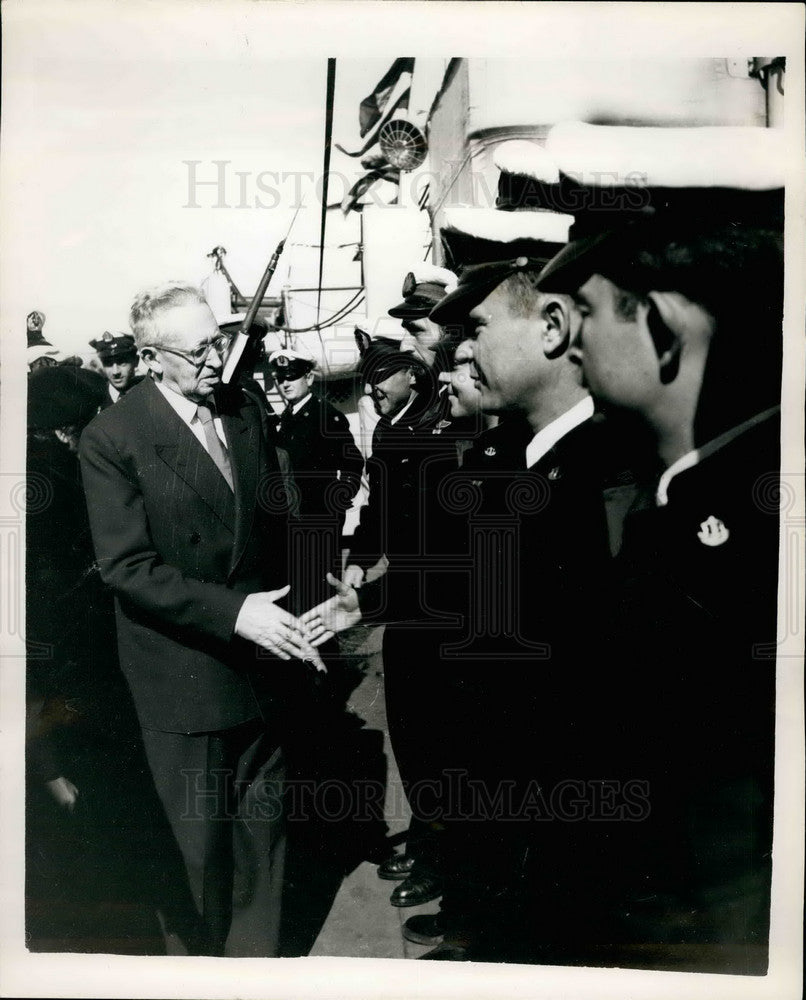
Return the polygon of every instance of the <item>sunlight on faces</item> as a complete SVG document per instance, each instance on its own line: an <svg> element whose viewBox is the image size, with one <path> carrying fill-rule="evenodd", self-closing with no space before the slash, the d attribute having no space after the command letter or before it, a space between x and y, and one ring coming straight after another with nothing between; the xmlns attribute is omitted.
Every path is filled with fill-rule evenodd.
<svg viewBox="0 0 806 1000"><path fill-rule="evenodd" d="M110 384L117 390L122 390L128 387L134 377L138 361L136 354L132 352L131 356L120 357L102 361L104 373Z"/></svg>
<svg viewBox="0 0 806 1000"><path fill-rule="evenodd" d="M620 290L614 283L595 273L576 293L574 300L581 317L580 325L569 352L570 358L583 366L583 383L596 398L616 407L645 412L651 408L661 388L657 356L647 322L648 308L645 303L638 303L635 318L624 318L618 311L617 306Z"/></svg>
<svg viewBox="0 0 806 1000"><path fill-rule="evenodd" d="M208 346L220 336L218 326L212 312L205 303L189 302L158 312L153 319L156 331L150 339L154 342L144 346L142 352L143 360L161 381L164 386L195 402L200 402L208 398L220 381L223 362L219 353L211 346L201 367L187 358L170 353L168 349L191 354ZM160 350L161 344L167 350Z"/></svg>
<svg viewBox="0 0 806 1000"><path fill-rule="evenodd" d="M275 380L280 394L284 400L292 405L300 401L309 395L314 378L313 373L307 373L307 374L295 379L286 379L280 382L275 375Z"/></svg>
<svg viewBox="0 0 806 1000"><path fill-rule="evenodd" d="M448 393L451 416L455 418L472 416L480 412L481 406L481 394L473 378L471 366L473 361L473 342L465 340L458 345L455 352L451 371L440 374L439 381L449 386Z"/></svg>
<svg viewBox="0 0 806 1000"><path fill-rule="evenodd" d="M470 311L469 316L472 333L473 370L476 385L481 394L481 407L484 412L499 413L512 410L521 411L526 407L546 366L541 337L541 322L539 316L522 316L514 309L505 286L499 285L480 303Z"/></svg>
<svg viewBox="0 0 806 1000"><path fill-rule="evenodd" d="M411 395L413 378L411 370L403 367L372 386L370 392L377 413L381 416L394 416L405 404Z"/></svg>
<svg viewBox="0 0 806 1000"><path fill-rule="evenodd" d="M401 341L400 350L418 356L428 367L432 367L436 359L435 348L440 339L441 334L439 326L425 317L405 319L401 324L406 332Z"/></svg>

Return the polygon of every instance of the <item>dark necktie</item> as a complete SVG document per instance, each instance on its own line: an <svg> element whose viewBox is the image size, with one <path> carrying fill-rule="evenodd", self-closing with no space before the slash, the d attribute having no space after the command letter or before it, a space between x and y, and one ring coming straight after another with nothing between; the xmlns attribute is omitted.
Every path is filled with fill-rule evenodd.
<svg viewBox="0 0 806 1000"><path fill-rule="evenodd" d="M293 421L293 407L288 405L281 415L280 420L280 429L283 433L287 433L290 431Z"/></svg>
<svg viewBox="0 0 806 1000"><path fill-rule="evenodd" d="M227 483L230 489L234 491L232 472L226 448L223 445L215 429L213 415L209 407L202 404L197 404L197 416L203 428L207 447L207 451Z"/></svg>

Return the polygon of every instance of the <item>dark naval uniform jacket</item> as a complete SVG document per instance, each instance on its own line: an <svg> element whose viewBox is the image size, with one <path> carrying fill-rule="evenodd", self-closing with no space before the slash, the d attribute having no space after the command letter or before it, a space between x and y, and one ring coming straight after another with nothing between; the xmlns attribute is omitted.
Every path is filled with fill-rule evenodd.
<svg viewBox="0 0 806 1000"><path fill-rule="evenodd" d="M305 519L338 516L339 524L343 524L344 516L359 488L363 466L363 458L354 441L346 416L328 401L311 393L297 412L289 406L280 417L277 442L289 455L299 496L299 516Z"/></svg>
<svg viewBox="0 0 806 1000"><path fill-rule="evenodd" d="M456 463L456 444L448 421L442 419L442 400L430 400L426 394L418 394L396 423L383 416L377 424L373 436L372 453L366 464L369 487L369 501L361 510L360 521L353 536L349 562L366 569L372 566L384 555L397 570L416 566L418 557L425 555L423 533L435 506L436 495L431 487L447 461L453 467Z"/></svg>
<svg viewBox="0 0 806 1000"><path fill-rule="evenodd" d="M632 875L642 898L666 899L666 912L644 913L644 933L657 941L677 919L681 939L720 945L719 971L760 972L766 967L772 826L779 521L780 420L777 407L738 425L672 466L659 481L656 500L628 516L619 566L618 602L612 609L620 669L614 675L609 707L622 757L613 774L643 776L649 783L652 812L646 823L636 824L634 841L623 852L634 860Z"/></svg>
<svg viewBox="0 0 806 1000"><path fill-rule="evenodd" d="M235 484L234 496L206 451L148 378L89 423L81 438L80 457L92 531L101 576L115 596L120 664L130 686L142 727L165 732L186 733L223 730L260 716L266 697L267 654L232 634L245 594L283 587L288 581L286 542L287 503L275 451L267 446L257 402L240 392L221 397L219 408L226 435Z"/></svg>

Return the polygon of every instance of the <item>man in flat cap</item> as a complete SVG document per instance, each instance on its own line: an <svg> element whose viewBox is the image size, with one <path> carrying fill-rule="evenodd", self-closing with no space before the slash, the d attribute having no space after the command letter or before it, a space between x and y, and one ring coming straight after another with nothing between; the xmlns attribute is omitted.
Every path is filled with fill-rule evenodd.
<svg viewBox="0 0 806 1000"><path fill-rule="evenodd" d="M134 338L129 334L122 333L114 334L107 331L100 338L90 341L90 346L95 349L108 382L107 397L104 401L103 408L107 408L119 400L130 388L138 383L143 376L137 376L138 357Z"/></svg>
<svg viewBox="0 0 806 1000"><path fill-rule="evenodd" d="M675 969L761 974L766 971L769 924L779 507L779 410L781 373L783 168L786 158L776 130L756 128L620 128L569 123L553 129L548 144L582 209L578 212L570 243L546 268L538 283L543 290L573 294L583 317L571 350L593 395L616 416L640 421L653 443L657 464L654 497L627 518L620 558L620 584L613 592L614 646L622 666L601 701L616 739L608 744L613 777L642 777L648 783L651 812L642 823L614 825L609 871L622 874L620 928L630 964L646 962ZM630 189L624 178L637 172L645 178L641 189Z"/></svg>

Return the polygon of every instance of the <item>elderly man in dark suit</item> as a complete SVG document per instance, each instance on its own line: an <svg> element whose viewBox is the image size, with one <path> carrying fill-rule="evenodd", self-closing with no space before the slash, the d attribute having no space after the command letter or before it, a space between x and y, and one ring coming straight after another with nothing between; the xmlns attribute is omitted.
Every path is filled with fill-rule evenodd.
<svg viewBox="0 0 806 1000"><path fill-rule="evenodd" d="M191 285L171 284L138 295L131 309L131 329L150 376L92 422L81 437L80 456L94 542L102 577L115 594L120 663L131 689L154 782L185 863L195 914L191 927L176 926L166 913L167 930L177 932L188 951L204 954L272 955L279 914L282 843L278 822L282 764L272 680L287 659L316 657L302 634L300 623L278 603L289 591L286 543L287 509L276 452L267 445L258 402L240 389L221 386L222 354L228 345L201 293Z"/></svg>

